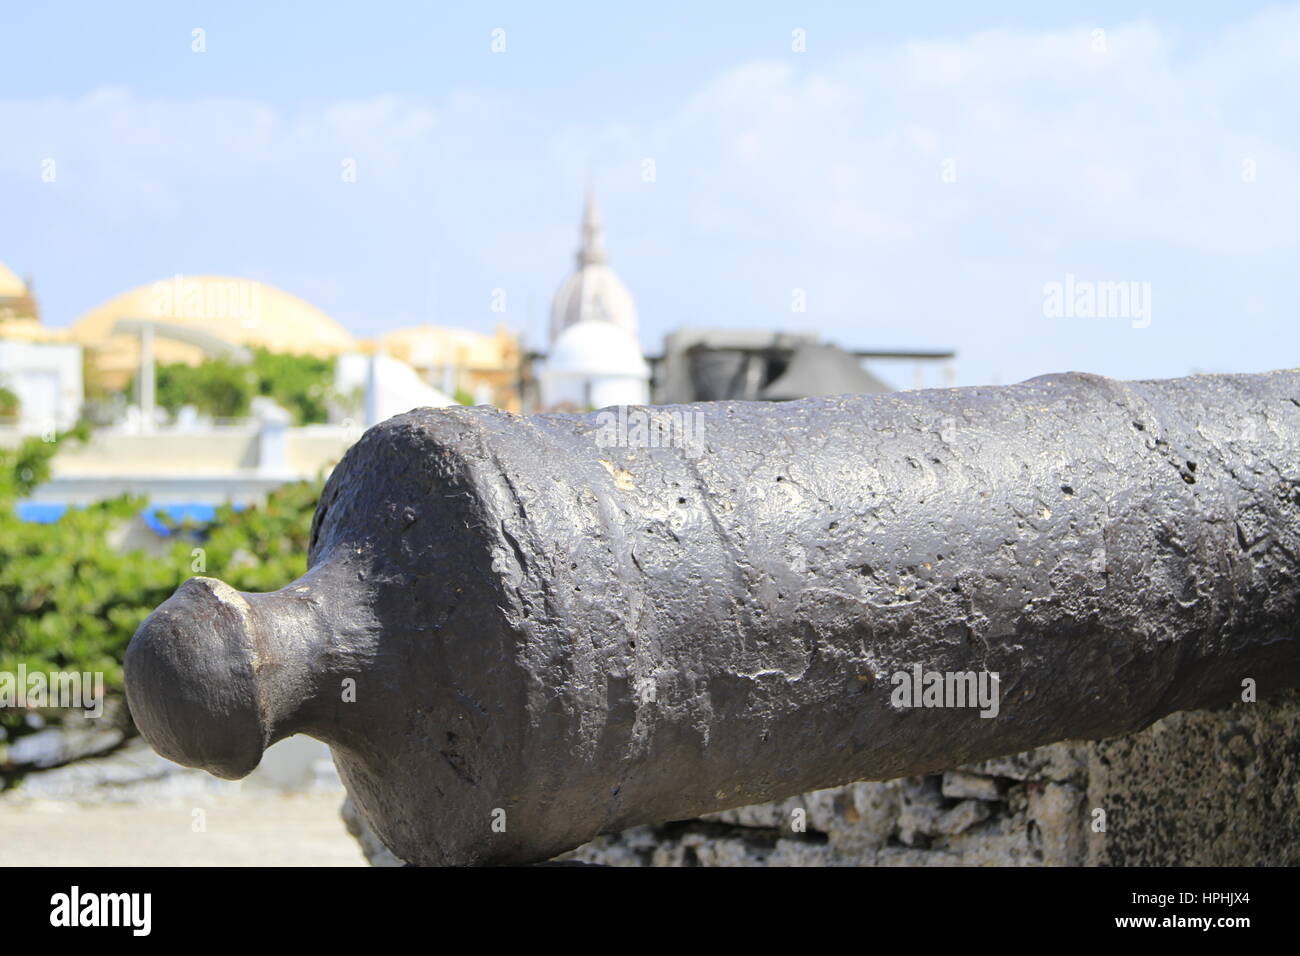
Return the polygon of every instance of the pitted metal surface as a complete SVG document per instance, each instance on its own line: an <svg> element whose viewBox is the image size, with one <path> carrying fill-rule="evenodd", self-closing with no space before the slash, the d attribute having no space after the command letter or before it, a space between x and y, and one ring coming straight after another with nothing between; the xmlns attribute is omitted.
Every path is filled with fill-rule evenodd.
<svg viewBox="0 0 1300 956"><path fill-rule="evenodd" d="M190 580L141 627L127 655L128 695L139 726L163 755L231 777L250 771L269 742L298 731L327 741L362 814L389 847L412 863L477 864L543 860L609 830L682 818L859 780L929 772L1065 739L1096 739L1135 730L1174 710L1227 704L1253 679L1262 693L1300 684L1300 371L1128 383L1070 373L1013 385L774 403L717 402L643 410L665 422L693 424L693 446L650 447L622 432L611 446L606 414L517 417L487 408L419 409L373 427L334 470L317 507L308 575L274 594L243 594L241 608L212 580ZM898 674L998 674L996 717L969 706L899 706Z"/></svg>

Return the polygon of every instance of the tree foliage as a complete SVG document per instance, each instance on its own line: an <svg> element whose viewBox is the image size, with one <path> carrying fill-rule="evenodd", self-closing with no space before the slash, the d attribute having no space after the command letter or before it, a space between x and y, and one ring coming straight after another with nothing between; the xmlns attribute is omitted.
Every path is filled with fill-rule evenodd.
<svg viewBox="0 0 1300 956"><path fill-rule="evenodd" d="M20 409L20 398L15 392L0 384L0 417L16 417Z"/></svg>
<svg viewBox="0 0 1300 956"><path fill-rule="evenodd" d="M261 591L279 588L304 572L311 519L319 493L319 483L290 484L270 494L264 504L242 510L223 505L209 524L172 525L173 535L161 555L115 548L115 532L138 517L148 503L127 495L83 507L71 507L55 522L43 524L20 520L15 504L48 477L50 461L61 443L85 437L84 431L60 436L54 443L31 438L13 451L0 450L0 671L15 672L22 663L29 673L57 671L102 672L110 695L122 692L122 660L128 641L145 617L187 578L198 573L220 577L241 591ZM0 709L0 723L10 740L26 728L24 712L13 709Z"/></svg>
<svg viewBox="0 0 1300 956"><path fill-rule="evenodd" d="M156 370L156 403L174 415L184 405L193 405L201 412L217 418L239 418L247 415L254 397L269 397L292 413L296 425L319 423L327 421L334 371L334 360L305 355L277 354L261 348L254 350L252 363L237 364L224 357L206 360L198 365L178 363L159 364ZM133 392L137 385L134 379L129 387Z"/></svg>
<svg viewBox="0 0 1300 956"><path fill-rule="evenodd" d="M333 393L334 360L304 355L277 354L259 348L254 355L253 368L258 380L258 394L270 397L293 414L295 423L300 425L326 422L328 418L328 403Z"/></svg>

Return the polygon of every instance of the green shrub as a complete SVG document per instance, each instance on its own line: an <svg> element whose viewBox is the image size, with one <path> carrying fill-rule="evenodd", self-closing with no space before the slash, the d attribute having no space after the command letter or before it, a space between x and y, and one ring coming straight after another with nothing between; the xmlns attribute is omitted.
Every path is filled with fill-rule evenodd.
<svg viewBox="0 0 1300 956"><path fill-rule="evenodd" d="M0 417L16 417L20 410L20 400L18 394L0 384Z"/></svg>
<svg viewBox="0 0 1300 956"><path fill-rule="evenodd" d="M212 523L181 528L164 554L156 556L138 550L121 553L110 544L112 532L147 507L143 499L123 496L84 507L71 507L56 521L44 525L18 519L16 501L48 478L50 461L61 443L85 437L82 431L61 436L54 443L31 438L13 451L0 450L0 671L15 672L22 663L29 673L57 671L103 672L108 695L122 695L122 658L131 636L148 614L190 576L199 573L219 577L239 589L249 591L275 590L305 572L310 523L321 485L308 482L287 485L270 494L263 505L240 510L223 505ZM30 730L24 710L0 708L0 725L9 741Z"/></svg>
<svg viewBox="0 0 1300 956"><path fill-rule="evenodd" d="M301 425L327 422L328 418L328 402L333 394L334 360L302 355L277 354L259 348L254 354L253 369L258 379L258 394L270 397L293 414L295 424Z"/></svg>
<svg viewBox="0 0 1300 956"><path fill-rule="evenodd" d="M216 418L237 418L247 416L253 397L269 397L290 412L297 425L327 422L329 402L333 394L334 360L304 355L276 354L261 348L254 350L252 363L236 364L225 358L209 359L197 365L178 363L159 364L156 369L156 403L173 415L183 406L192 405L201 412ZM134 378L128 387L128 394L135 394L137 383Z"/></svg>

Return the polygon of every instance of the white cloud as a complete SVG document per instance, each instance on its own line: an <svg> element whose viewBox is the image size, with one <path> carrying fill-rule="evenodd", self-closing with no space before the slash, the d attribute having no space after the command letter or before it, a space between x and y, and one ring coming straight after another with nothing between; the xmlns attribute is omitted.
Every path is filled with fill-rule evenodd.
<svg viewBox="0 0 1300 956"><path fill-rule="evenodd" d="M1103 53L1094 52L1090 29L1050 33L988 31L961 41L916 42L873 52L800 75L787 63L750 64L719 78L665 124L660 134L675 155L702 158L709 187L732 192L742 225L753 219L849 241L904 246L961 220L970 226L1012 211L1029 216L1044 202L1073 227L1100 229L1130 238L1158 238L1229 253L1295 241L1300 201L1300 166L1294 117L1300 113L1300 13L1263 16L1213 48L1176 57L1173 41L1145 22L1108 30ZM1242 187L1241 163L1254 158L1260 175L1253 191ZM939 164L952 157L960 189L943 189ZM1234 81L1221 88L1206 79L1227 75ZM1231 75L1222 62L1232 53Z"/></svg>

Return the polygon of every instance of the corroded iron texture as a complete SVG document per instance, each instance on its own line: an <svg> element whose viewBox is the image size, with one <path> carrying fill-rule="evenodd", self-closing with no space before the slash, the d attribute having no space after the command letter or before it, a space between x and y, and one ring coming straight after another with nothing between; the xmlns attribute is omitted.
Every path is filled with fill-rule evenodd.
<svg viewBox="0 0 1300 956"><path fill-rule="evenodd" d="M369 430L329 479L314 521L309 573L274 594L242 594L213 579L191 579L140 627L126 658L129 704L142 731L164 756L232 778L250 772L270 742L297 731L326 740L362 813L388 846L408 861L435 865L540 861L609 830L688 817L849 782L930 772L1066 739L1095 739L1136 730L1175 710L1228 703L1253 679L1262 693L1300 683L1300 371L1129 383L1070 373L1007 386L770 403L710 403L649 411L694 430L693 447L651 447L597 415L519 417L486 408L411 411ZM901 677L919 673L1000 675L995 717L968 706L903 706Z"/></svg>

